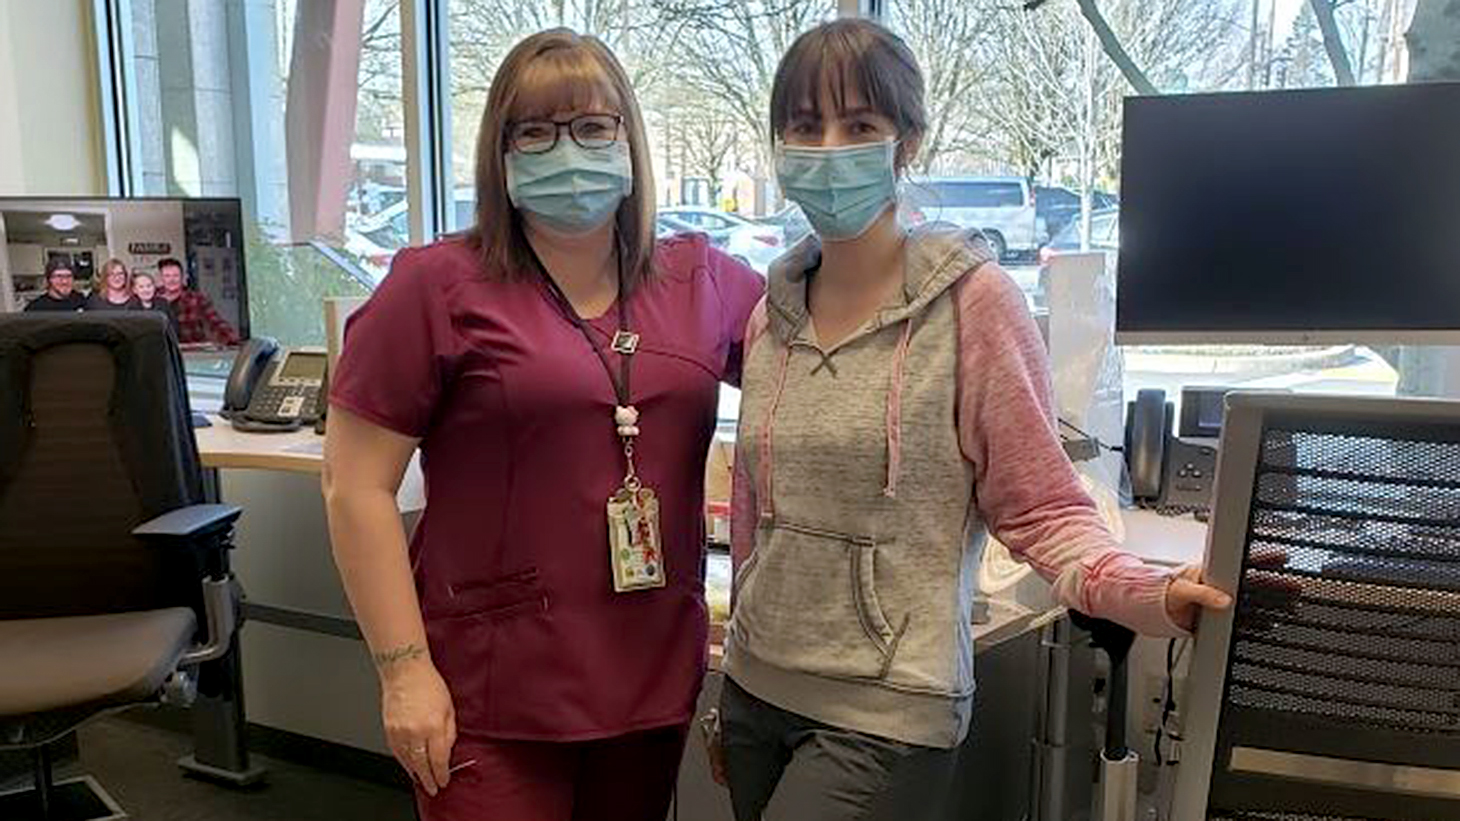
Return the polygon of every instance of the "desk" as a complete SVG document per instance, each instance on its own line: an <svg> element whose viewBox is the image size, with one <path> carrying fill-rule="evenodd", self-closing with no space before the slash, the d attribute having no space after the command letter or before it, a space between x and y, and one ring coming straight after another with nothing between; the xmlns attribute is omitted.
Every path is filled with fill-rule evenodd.
<svg viewBox="0 0 1460 821"><path fill-rule="evenodd" d="M377 679L334 566L320 485L324 438L307 429L288 433L247 433L234 430L227 420L210 415L211 426L194 429L201 461L214 477L217 497L245 509L237 527L232 564L247 597L242 609L248 624L240 635L242 697L226 707L241 721L244 702L249 723L379 753L388 753L380 727ZM406 469L396 501L409 534L425 505L424 481L417 454ZM195 710L195 725L209 709ZM215 734L238 734L235 729L218 729ZM205 745L199 737L200 756Z"/></svg>
<svg viewBox="0 0 1460 821"><path fill-rule="evenodd" d="M318 475L323 471L323 436L315 434L310 427L287 433L248 433L235 430L227 420L209 415L211 427L195 428L195 437L203 467L214 469L254 469ZM402 513L418 512L424 508L425 500L424 478L421 472L418 452L408 466L397 496L398 507Z"/></svg>
<svg viewBox="0 0 1460 821"><path fill-rule="evenodd" d="M1125 529L1124 549L1152 564L1171 566L1203 563L1206 549L1207 526L1190 515L1168 516L1144 509L1122 510L1122 518Z"/></svg>

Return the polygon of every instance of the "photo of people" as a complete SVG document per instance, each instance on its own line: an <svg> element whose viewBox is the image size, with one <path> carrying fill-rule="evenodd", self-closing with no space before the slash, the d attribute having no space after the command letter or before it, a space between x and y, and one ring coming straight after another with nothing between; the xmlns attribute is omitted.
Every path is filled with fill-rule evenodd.
<svg viewBox="0 0 1460 821"><path fill-rule="evenodd" d="M85 306L86 311L115 311L136 310L140 308L140 303L132 291L132 275L128 268L120 259L112 258L105 262L93 280L90 295Z"/></svg>
<svg viewBox="0 0 1460 821"><path fill-rule="evenodd" d="M180 336L177 314L173 304L159 295L156 281L152 274L141 272L133 276L133 292L140 305L141 309L157 311L165 315L175 335Z"/></svg>
<svg viewBox="0 0 1460 821"><path fill-rule="evenodd" d="M0 197L0 311L154 311L164 314L184 349L215 350L236 347L248 334L240 203L234 199L70 199Z"/></svg>
<svg viewBox="0 0 1460 821"><path fill-rule="evenodd" d="M28 302L24 310L31 312L81 311L87 302L86 296L75 290L74 273L69 262L59 259L53 259L48 262L44 273L45 291Z"/></svg>

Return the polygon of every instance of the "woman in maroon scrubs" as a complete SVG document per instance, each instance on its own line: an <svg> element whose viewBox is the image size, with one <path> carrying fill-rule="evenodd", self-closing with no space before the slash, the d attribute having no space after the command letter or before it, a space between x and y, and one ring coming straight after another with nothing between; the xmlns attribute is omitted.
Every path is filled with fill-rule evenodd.
<svg viewBox="0 0 1460 821"><path fill-rule="evenodd" d="M335 558L382 681L384 725L393 752L415 779L423 819L663 819L706 662L707 617L701 575L704 463L715 420L719 382L738 381L743 327L764 286L759 275L709 248L703 235L653 241L654 189L640 112L622 68L603 43L560 29L532 35L509 53L492 83L477 146L477 226L467 235L400 252L380 289L350 321L332 389L324 482ZM407 546L394 498L403 470L419 446L428 490L425 513Z"/></svg>

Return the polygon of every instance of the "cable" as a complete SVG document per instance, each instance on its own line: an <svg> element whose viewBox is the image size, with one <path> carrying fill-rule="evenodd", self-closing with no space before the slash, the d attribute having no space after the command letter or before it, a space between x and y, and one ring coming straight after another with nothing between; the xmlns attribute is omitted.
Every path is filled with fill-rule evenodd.
<svg viewBox="0 0 1460 821"><path fill-rule="evenodd" d="M1154 745L1154 759L1158 769L1164 765L1162 745L1166 722L1168 717L1172 700L1171 696L1174 661L1173 655L1175 642L1174 638L1169 640L1166 655L1166 669L1167 675L1162 695L1162 712L1156 729Z"/></svg>
<svg viewBox="0 0 1460 821"><path fill-rule="evenodd" d="M1189 645L1188 640L1172 638L1168 642L1166 654L1166 679L1163 691L1161 716L1156 732L1154 756L1158 768L1165 765L1162 749L1163 737L1168 735L1173 743L1181 741L1179 734L1169 731L1167 726L1171 714L1177 706L1174 696L1174 672ZM1177 641L1182 641L1181 654L1176 653Z"/></svg>
<svg viewBox="0 0 1460 821"><path fill-rule="evenodd" d="M1113 452L1123 452L1123 447L1109 445L1070 422L1063 418L1059 418L1058 422L1082 439L1092 442L1099 448Z"/></svg>

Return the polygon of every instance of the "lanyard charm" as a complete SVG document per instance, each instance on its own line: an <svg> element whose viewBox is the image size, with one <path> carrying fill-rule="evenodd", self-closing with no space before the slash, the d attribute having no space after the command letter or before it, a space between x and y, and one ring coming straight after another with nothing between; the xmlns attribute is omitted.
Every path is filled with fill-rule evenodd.
<svg viewBox="0 0 1460 821"><path fill-rule="evenodd" d="M610 347L617 353L624 356L630 356L636 353L640 338L640 334L625 330L619 330L613 336Z"/></svg>
<svg viewBox="0 0 1460 821"><path fill-rule="evenodd" d="M615 410L615 419L618 435L623 439L628 440L639 435L640 431L638 424L639 415L637 409L632 406L617 406Z"/></svg>

